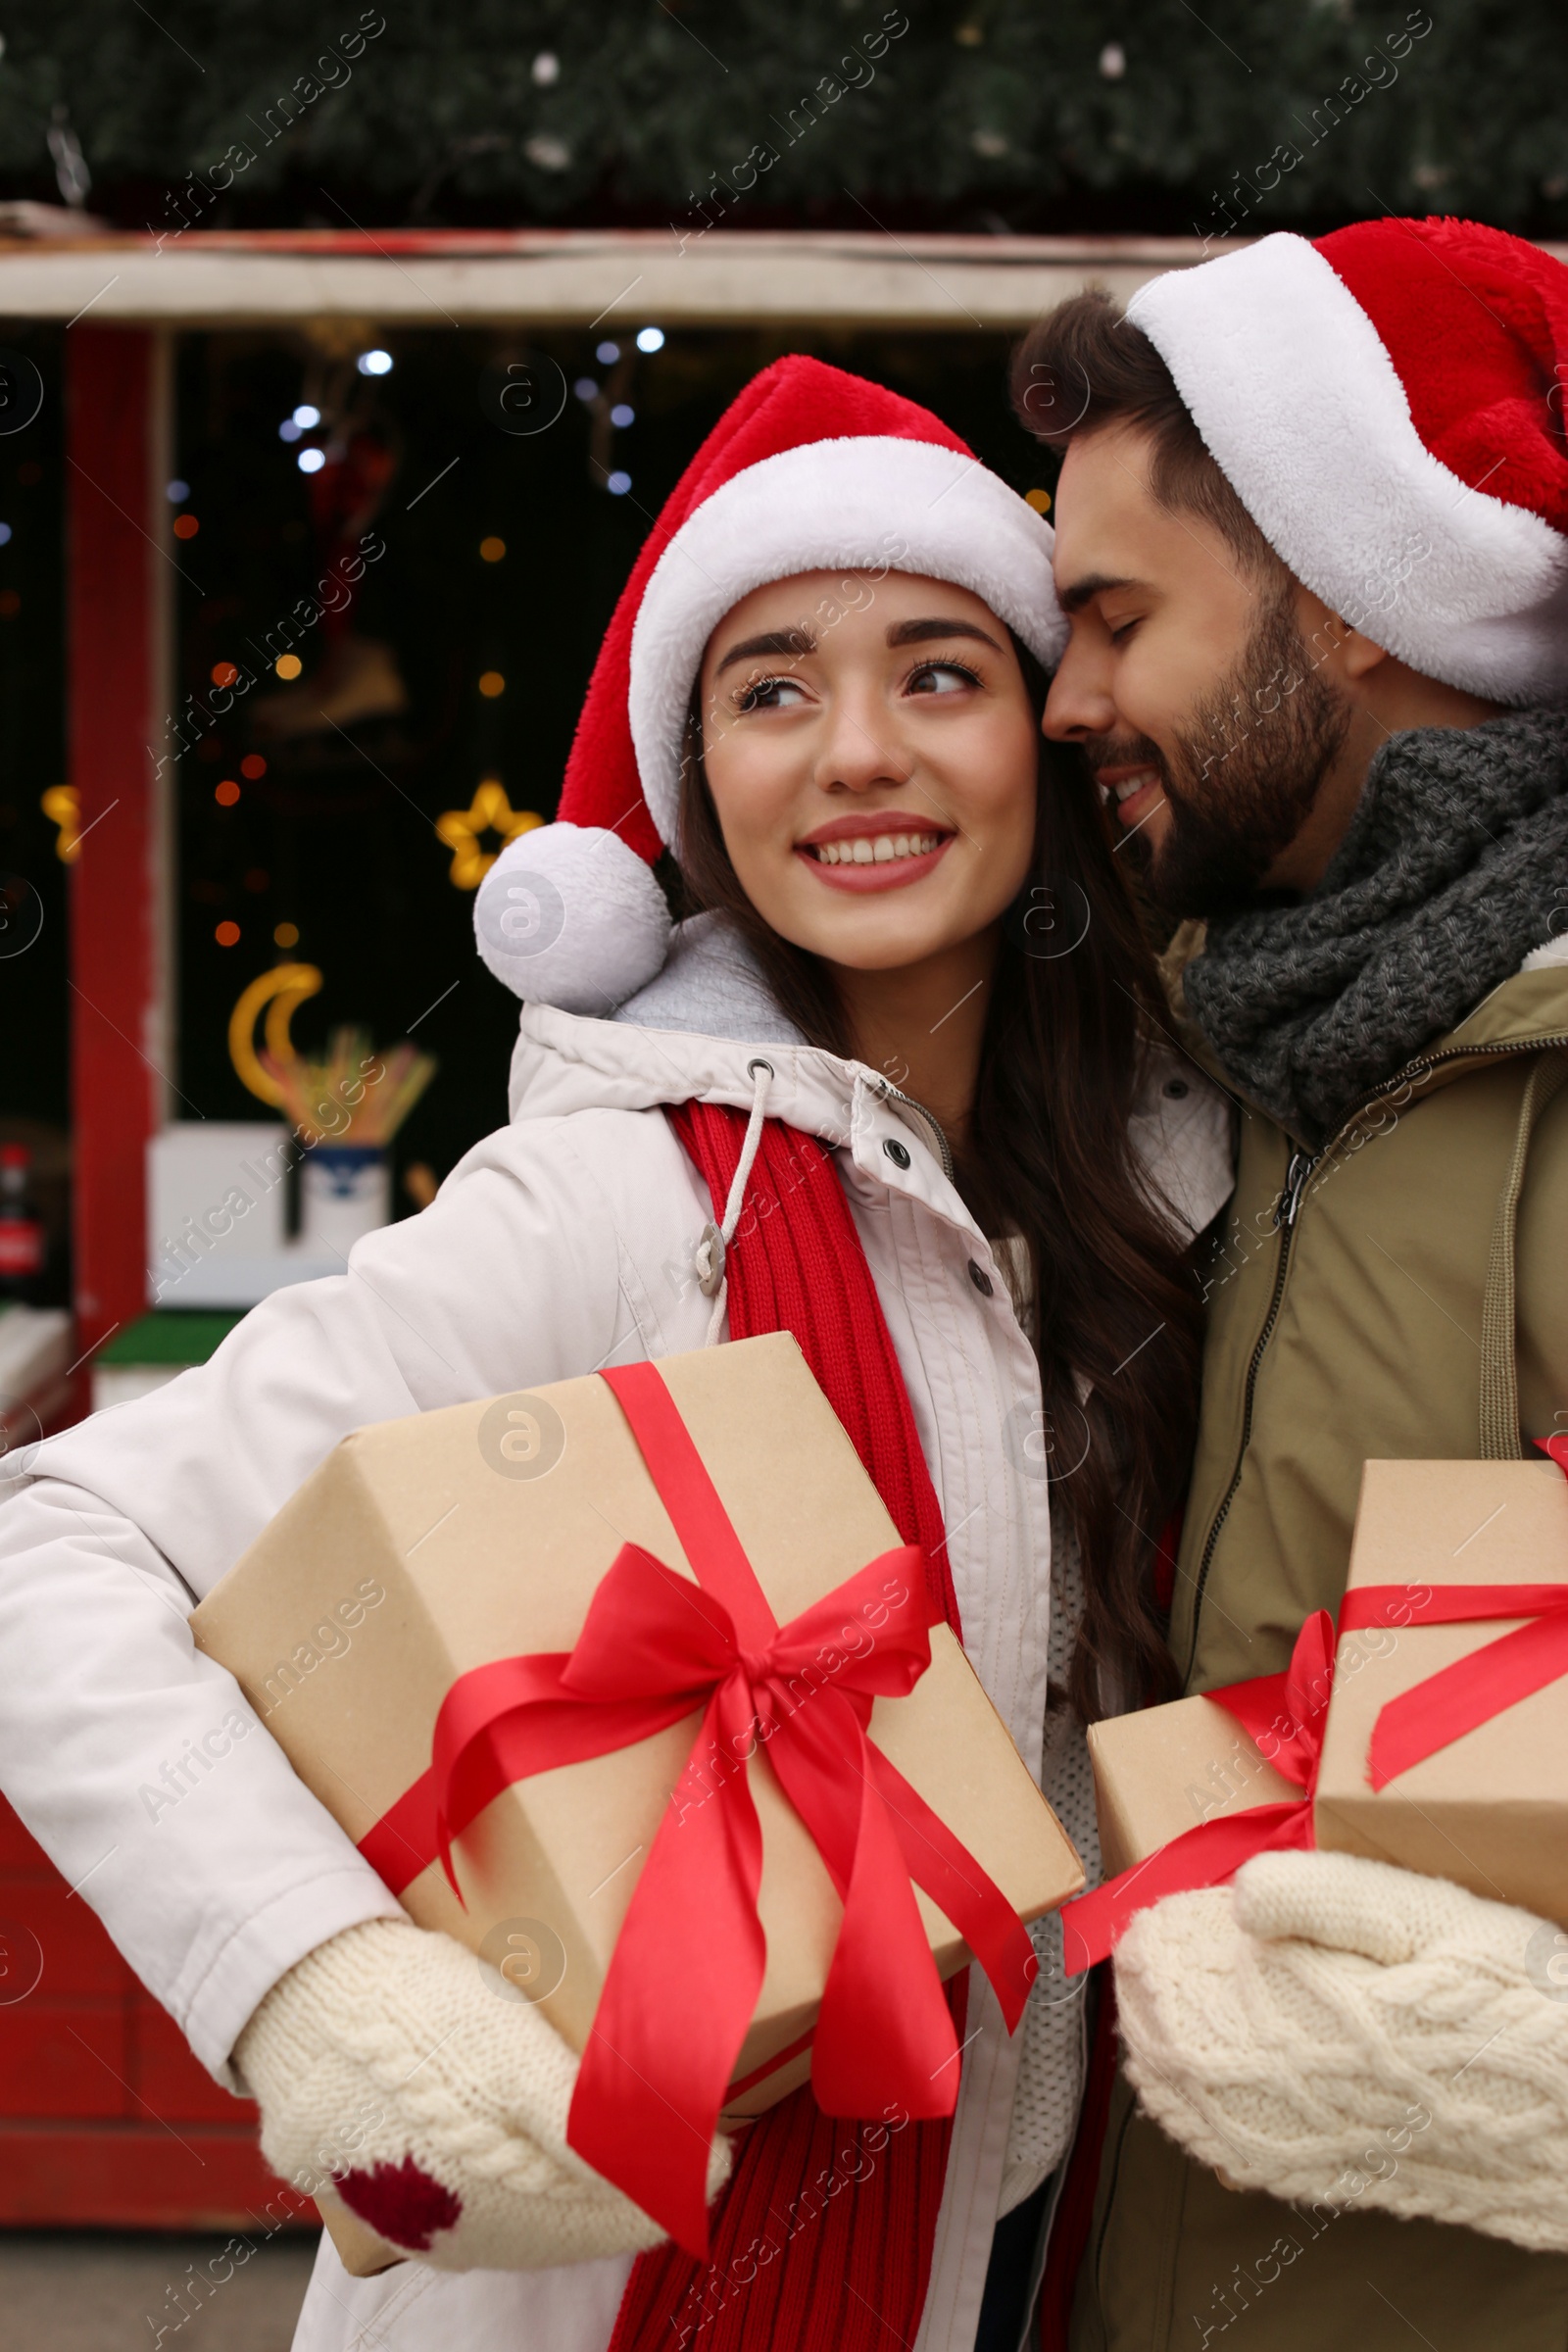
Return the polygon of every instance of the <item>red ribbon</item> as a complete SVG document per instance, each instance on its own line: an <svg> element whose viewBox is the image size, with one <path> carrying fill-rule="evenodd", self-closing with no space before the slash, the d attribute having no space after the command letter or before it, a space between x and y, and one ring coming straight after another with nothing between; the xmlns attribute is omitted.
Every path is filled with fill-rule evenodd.
<svg viewBox="0 0 1568 2352"><path fill-rule="evenodd" d="M1108 1956L1136 1913L1171 1893L1220 1885L1257 1852L1313 1846L1312 1807L1334 1666L1335 1633L1332 1617L1322 1609L1306 1619L1298 1635L1288 1671L1213 1690L1204 1694L1227 1709L1281 1774L1303 1791L1300 1798L1264 1804L1201 1823L1167 1842L1148 1858L1062 1907L1065 1973L1075 1975Z"/></svg>
<svg viewBox="0 0 1568 2352"><path fill-rule="evenodd" d="M958 2045L912 1889L918 1884L958 1930L993 1983L1010 2032L1017 2025L1037 1964L1030 1939L1004 1894L866 1735L874 1696L906 1696L931 1661L924 1555L916 1545L889 1550L781 1629L658 1368L642 1363L606 1372L694 1571L697 1585L627 1543L597 1589L573 1650L502 1659L459 1677L436 1718L430 1768L361 1840L361 1849L396 1892L439 1854L455 1887L450 1844L502 1789L525 1776L631 1744L703 1708L702 1726L642 1870L608 1970L568 2118L568 2143L697 2257L708 2254L707 2153L763 1981L766 1945L756 1906L763 1852L745 1763L760 1744L813 1839L844 1906L813 2038L812 2082L819 2107L834 2116L878 2116L896 2100L912 2119L951 2114L957 2096ZM871 1634L862 1649L846 1642L858 1628Z"/></svg>

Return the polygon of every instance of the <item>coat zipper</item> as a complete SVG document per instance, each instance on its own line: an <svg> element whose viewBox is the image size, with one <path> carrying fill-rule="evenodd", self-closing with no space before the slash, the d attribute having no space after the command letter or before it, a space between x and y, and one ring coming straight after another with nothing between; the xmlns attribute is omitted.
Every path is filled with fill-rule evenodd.
<svg viewBox="0 0 1568 2352"><path fill-rule="evenodd" d="M1295 1145L1275 1214L1275 1229L1282 1238L1271 1298L1249 1364L1245 1387L1242 1430L1233 1476L1211 1523L1199 1565L1195 1592L1192 1642L1183 1674L1184 1688L1196 1658L1206 1581L1221 1532L1242 1480L1250 1437L1255 1392L1262 1360L1279 1316L1288 1273L1295 1229L1309 1176L1340 1145L1364 1110L1382 1098L1452 1060L1506 1056L1568 1048L1568 1033L1510 1044L1454 1048L1413 1062L1352 1103L1337 1131L1316 1153Z"/></svg>
<svg viewBox="0 0 1568 2352"><path fill-rule="evenodd" d="M927 1126L933 1139L946 1177L951 1184L955 1179L955 1160L944 1130L937 1118L922 1104L887 1080L880 1080L884 1100L891 1099L896 1100L913 1111Z"/></svg>

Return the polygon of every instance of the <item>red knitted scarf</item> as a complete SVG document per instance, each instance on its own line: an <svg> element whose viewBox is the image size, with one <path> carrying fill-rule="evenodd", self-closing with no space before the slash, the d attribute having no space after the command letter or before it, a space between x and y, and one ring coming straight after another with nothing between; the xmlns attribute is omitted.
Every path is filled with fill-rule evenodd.
<svg viewBox="0 0 1568 2352"><path fill-rule="evenodd" d="M913 2342L924 2307L951 2136L951 2119L905 2123L902 2129L826 2118L807 2086L781 2102L739 2137L733 2175L712 2220L710 2259L702 2264L670 2243L637 2260L620 2309L609 2352L882 2352ZM938 1604L956 1633L960 1630L941 1516L882 1307L833 1162L814 1138L768 1119L727 1262L729 1330L733 1339L788 1329L854 1443L904 1541L926 1547ZM693 1102L668 1114L716 1204L726 1200L748 1122L739 1110Z"/></svg>

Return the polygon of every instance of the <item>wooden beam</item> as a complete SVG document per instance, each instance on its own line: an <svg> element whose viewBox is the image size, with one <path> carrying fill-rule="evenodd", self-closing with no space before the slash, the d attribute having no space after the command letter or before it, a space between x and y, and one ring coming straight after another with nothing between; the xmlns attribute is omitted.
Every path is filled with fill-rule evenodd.
<svg viewBox="0 0 1568 2352"><path fill-rule="evenodd" d="M1222 256L1253 240L1139 236L1035 237L704 229L696 214L663 229L471 231L186 231L163 237L110 236L42 245L0 241L0 317L161 323L193 328L290 324L312 318L349 318L365 327L531 324L536 327L747 326L1016 332L1088 282L1102 284L1123 303L1153 275ZM1547 243L1543 251L1568 261L1568 246Z"/></svg>
<svg viewBox="0 0 1568 2352"><path fill-rule="evenodd" d="M1154 273L1227 249L1196 238L1035 238L707 230L698 220L657 231L388 232L366 235L259 232L246 236L192 230L158 244L142 236L34 247L0 245L0 317L161 322L187 327L294 323L308 318L344 317L372 325L445 328L477 324L555 326L810 326L1014 332L1092 279L1125 300Z"/></svg>

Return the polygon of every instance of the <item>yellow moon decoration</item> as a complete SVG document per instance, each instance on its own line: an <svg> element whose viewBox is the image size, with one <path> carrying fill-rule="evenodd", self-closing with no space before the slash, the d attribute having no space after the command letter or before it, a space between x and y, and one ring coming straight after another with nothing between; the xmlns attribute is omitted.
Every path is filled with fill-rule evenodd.
<svg viewBox="0 0 1568 2352"><path fill-rule="evenodd" d="M232 1010L227 1031L230 1059L241 1081L254 1096L275 1108L284 1102L283 1092L263 1066L255 1050L254 1029L258 1014L267 1006L265 1040L267 1052L274 1061L283 1062L295 1056L289 1030L293 1013L301 1004L320 990L324 979L319 968L304 963L279 963L256 977L243 992Z"/></svg>

